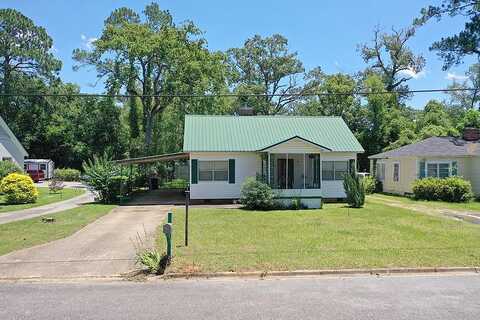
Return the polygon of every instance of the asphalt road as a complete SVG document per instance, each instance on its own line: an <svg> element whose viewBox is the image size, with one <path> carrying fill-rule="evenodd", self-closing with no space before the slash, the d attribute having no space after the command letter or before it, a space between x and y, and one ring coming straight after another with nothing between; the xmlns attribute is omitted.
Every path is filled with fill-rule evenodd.
<svg viewBox="0 0 480 320"><path fill-rule="evenodd" d="M0 283L0 319L194 319L391 319L480 319L480 275L458 275L402 276L331 278L293 278L258 280L193 280L159 281L142 283L124 282L103 282L51 284L39 283Z"/></svg>

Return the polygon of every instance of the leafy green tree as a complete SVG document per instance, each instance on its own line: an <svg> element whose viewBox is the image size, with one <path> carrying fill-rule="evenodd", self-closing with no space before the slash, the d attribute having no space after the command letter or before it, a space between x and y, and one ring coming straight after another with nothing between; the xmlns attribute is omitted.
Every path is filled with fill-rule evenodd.
<svg viewBox="0 0 480 320"><path fill-rule="evenodd" d="M362 129L365 124L366 109L362 108L359 97L349 94L357 90L357 84L354 78L347 74L340 73L329 75L325 74L320 68L315 68L307 74L306 79L307 81L304 88L304 92L314 92L319 94L315 96L310 96L298 103L295 109L295 114L319 116L339 116L343 118L351 130L356 132ZM332 95L332 93L341 93L337 94Z"/></svg>
<svg viewBox="0 0 480 320"><path fill-rule="evenodd" d="M366 72L375 72L381 75L385 85L385 89L390 92L408 90L407 82L422 71L425 65L425 60L423 56L414 54L412 50L407 46L407 42L415 35L416 27L409 27L404 29L398 30L393 29L391 34L382 32L378 27L374 31L374 39L372 43L359 46L359 50L363 59L369 66ZM403 93L400 97L406 97Z"/></svg>
<svg viewBox="0 0 480 320"><path fill-rule="evenodd" d="M43 80L51 80L55 79L61 67L61 62L55 58L52 52L53 42L43 27L36 26L33 21L19 12L13 9L0 9L0 89L2 94L10 94L14 92L20 92L17 86L19 79L31 78L37 78ZM0 111L0 115L9 123L14 122L18 108L14 101L7 96L3 97L3 105Z"/></svg>
<svg viewBox="0 0 480 320"><path fill-rule="evenodd" d="M205 41L197 27L191 21L180 25L174 25L172 15L167 11L161 10L157 3L153 3L146 6L142 17L131 9L123 8L115 10L105 22L105 26L101 37L93 43L93 51L77 49L74 52L74 59L80 63L77 67L84 65L95 65L99 77L112 76L119 80L122 88L127 89L129 94L138 96L142 105L143 125L146 152L151 152L152 140L154 133L155 122L158 118L173 101L175 95L191 93L188 88L196 82L205 80L204 74L210 71L204 69L212 65L197 57L210 58L210 53L205 47ZM135 86L130 82L135 78Z"/></svg>
<svg viewBox="0 0 480 320"><path fill-rule="evenodd" d="M230 66L232 71L231 80L235 88L235 92L245 96L237 101L238 104L246 104L254 109L257 114L263 114L267 115L287 112L291 106L299 97L291 95L302 91L297 78L304 70L303 65L297 56L296 52L291 53L288 49L288 40L280 34L274 34L273 36L263 38L258 35L246 40L242 48L232 48L227 51ZM250 97L251 94L261 94L263 97Z"/></svg>
<svg viewBox="0 0 480 320"><path fill-rule="evenodd" d="M436 51L440 58L442 58L444 63L443 68L445 70L462 62L464 57L473 55L480 59L480 6L478 0L442 0L441 5L431 5L422 9L420 18L415 19L415 25L422 25L434 18L439 20L446 16L454 17L455 16L462 16L468 19L463 29L458 34L443 38L433 43L429 50Z"/></svg>

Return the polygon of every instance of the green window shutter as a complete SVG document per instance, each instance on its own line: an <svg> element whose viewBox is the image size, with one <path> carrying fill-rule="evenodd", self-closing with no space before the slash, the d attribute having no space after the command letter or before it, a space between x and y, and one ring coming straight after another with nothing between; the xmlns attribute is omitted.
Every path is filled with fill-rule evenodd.
<svg viewBox="0 0 480 320"><path fill-rule="evenodd" d="M458 166L457 161L453 161L451 164L451 176L457 176L458 174Z"/></svg>
<svg viewBox="0 0 480 320"><path fill-rule="evenodd" d="M229 159L229 184L235 184L235 159Z"/></svg>
<svg viewBox="0 0 480 320"><path fill-rule="evenodd" d="M423 179L421 178L425 178L425 161L420 161L419 164L419 169L418 178Z"/></svg>
<svg viewBox="0 0 480 320"><path fill-rule="evenodd" d="M198 182L198 160L196 159L192 159L191 162L191 183L193 184L197 184Z"/></svg>
<svg viewBox="0 0 480 320"><path fill-rule="evenodd" d="M349 173L354 174L356 173L355 161L354 159L350 159L349 162Z"/></svg>

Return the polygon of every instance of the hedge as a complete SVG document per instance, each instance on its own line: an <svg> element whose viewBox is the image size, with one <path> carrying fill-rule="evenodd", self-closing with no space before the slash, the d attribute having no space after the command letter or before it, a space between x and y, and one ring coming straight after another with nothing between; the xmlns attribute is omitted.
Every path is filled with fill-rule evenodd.
<svg viewBox="0 0 480 320"><path fill-rule="evenodd" d="M438 200L450 202L465 202L470 201L473 197L471 183L459 177L437 178L430 177L428 178L419 179L414 182L413 187L414 198L424 200Z"/></svg>

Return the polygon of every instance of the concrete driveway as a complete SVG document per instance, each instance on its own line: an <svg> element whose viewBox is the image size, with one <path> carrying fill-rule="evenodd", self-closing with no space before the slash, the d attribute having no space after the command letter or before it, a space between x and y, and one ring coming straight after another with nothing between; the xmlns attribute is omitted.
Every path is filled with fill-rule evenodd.
<svg viewBox="0 0 480 320"><path fill-rule="evenodd" d="M170 206L133 206L117 207L108 214L97 220L69 237L42 245L14 252L0 257L0 279L29 278L59 278L104 277L116 276L135 269L135 253L134 242L137 236L147 234L147 243L152 244L157 226L165 219L166 213Z"/></svg>

